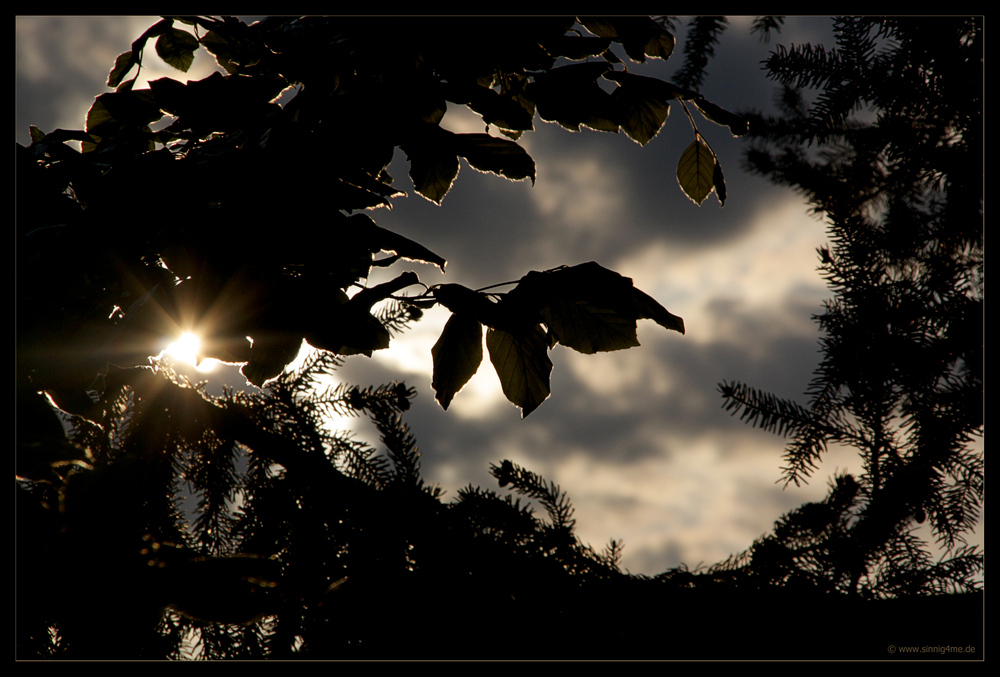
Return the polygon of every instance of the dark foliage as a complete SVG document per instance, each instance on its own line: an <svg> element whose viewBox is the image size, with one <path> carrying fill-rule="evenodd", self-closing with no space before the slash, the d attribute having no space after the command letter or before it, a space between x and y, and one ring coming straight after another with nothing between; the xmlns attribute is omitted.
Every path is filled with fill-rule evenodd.
<svg viewBox="0 0 1000 677"><path fill-rule="evenodd" d="M973 17L888 19L848 17L835 20L836 49L819 46L779 47L767 62L768 73L782 84L779 118L750 117L753 147L747 154L748 168L800 191L829 224L830 245L819 248L820 269L835 295L818 319L823 357L808 393L808 408L740 384L721 384L726 407L753 425L791 438L785 454L784 480L796 484L807 479L832 443L856 448L863 462L863 475L836 477L827 500L792 512L746 554L749 568L760 574L759 560L776 567L771 577L868 597L891 597L976 589L983 551L965 544L965 536L977 524L984 496L984 465L982 449L983 403L982 19ZM945 556L934 562L920 531L925 522ZM817 89L814 103L808 106L798 87Z"/></svg>

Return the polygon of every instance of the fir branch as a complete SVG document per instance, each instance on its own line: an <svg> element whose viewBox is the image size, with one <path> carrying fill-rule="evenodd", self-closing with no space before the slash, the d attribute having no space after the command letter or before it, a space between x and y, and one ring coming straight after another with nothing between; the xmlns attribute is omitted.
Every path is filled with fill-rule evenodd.
<svg viewBox="0 0 1000 677"><path fill-rule="evenodd" d="M717 16L698 16L689 21L684 49L685 61L680 71L674 76L673 81L677 86L698 91L707 73L707 67L709 60L715 55L714 47L718 43L720 35L729 23L725 17Z"/></svg>
<svg viewBox="0 0 1000 677"><path fill-rule="evenodd" d="M719 385L719 390L725 401L723 408L734 416L738 414L741 420L757 428L782 436L794 435L806 437L820 435L839 442L858 442L864 440L857 431L843 424L833 425L820 419L811 411L795 402L766 393L737 382L730 383L725 381Z"/></svg>
<svg viewBox="0 0 1000 677"><path fill-rule="evenodd" d="M517 492L540 501L547 511L554 526L571 531L575 525L575 521L572 517L574 510L568 497L554 482L547 482L540 476L505 459L500 466L491 465L490 470L491 474L499 480L502 486L511 485Z"/></svg>
<svg viewBox="0 0 1000 677"><path fill-rule="evenodd" d="M754 18L751 29L751 33L759 35L760 39L765 43L769 42L772 32L779 33L784 23L784 16L759 16Z"/></svg>
<svg viewBox="0 0 1000 677"><path fill-rule="evenodd" d="M377 305L373 314L388 331L393 334L399 334L409 329L412 324L420 320L423 315L423 310L407 300L406 296L400 298L390 298Z"/></svg>
<svg viewBox="0 0 1000 677"><path fill-rule="evenodd" d="M375 448L360 442L356 442L343 447L338 459L338 467L349 477L354 478L377 490L383 489L390 484L393 478L393 473L388 459Z"/></svg>
<svg viewBox="0 0 1000 677"><path fill-rule="evenodd" d="M420 474L420 456L415 439L399 413L390 413L383 409L379 409L373 412L372 417L382 441L386 446L389 458L393 464L392 485L420 488L424 484Z"/></svg>

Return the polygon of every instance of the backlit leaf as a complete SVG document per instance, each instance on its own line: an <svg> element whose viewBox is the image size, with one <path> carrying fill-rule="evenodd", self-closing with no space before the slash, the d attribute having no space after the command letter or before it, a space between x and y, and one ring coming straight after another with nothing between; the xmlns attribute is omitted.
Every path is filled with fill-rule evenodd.
<svg viewBox="0 0 1000 677"><path fill-rule="evenodd" d="M133 52L131 50L118 55L114 66L109 74L107 84L110 87L117 88L125 76L136 62Z"/></svg>
<svg viewBox="0 0 1000 677"><path fill-rule="evenodd" d="M724 206L727 194L724 176L721 166L718 162L716 162L713 177L713 182L717 196L720 202L720 205Z"/></svg>
<svg viewBox="0 0 1000 677"><path fill-rule="evenodd" d="M516 333L495 329L488 329L486 336L486 342L491 361L500 379L502 389L507 399L522 409L522 418L527 416L543 402L550 394L549 379L552 368L552 364L547 354L548 348L546 337L540 326L536 326L526 331Z"/></svg>
<svg viewBox="0 0 1000 677"><path fill-rule="evenodd" d="M631 139L644 146L658 134L669 114L670 108L661 90L649 84L659 82L652 79L623 73L618 75L629 77L614 78L620 85L611 96L619 108L621 128Z"/></svg>
<svg viewBox="0 0 1000 677"><path fill-rule="evenodd" d="M637 319L651 319L666 329L676 331L684 335L685 329L683 319L667 311L661 304L644 292L633 287L630 297Z"/></svg>
<svg viewBox="0 0 1000 677"><path fill-rule="evenodd" d="M449 99L467 105L474 111L482 116L484 123L494 125L501 129L513 131L524 131L533 129L534 104L524 98L517 89L500 93L486 86L475 85L462 88L454 86L449 89Z"/></svg>
<svg viewBox="0 0 1000 677"><path fill-rule="evenodd" d="M481 171L494 173L514 181L529 178L534 182L535 178L535 163L523 148L515 142L494 137L487 134L459 134L454 136L456 152L465 158L471 166Z"/></svg>
<svg viewBox="0 0 1000 677"><path fill-rule="evenodd" d="M638 346L635 318L630 318L610 308L595 305L585 300L557 297L552 299L542 312L543 319L558 342L585 354L618 350Z"/></svg>
<svg viewBox="0 0 1000 677"><path fill-rule="evenodd" d="M548 54L555 56L561 56L571 60L582 60L599 55L606 51L611 45L611 39L602 37L570 36L554 36L545 40L542 45Z"/></svg>
<svg viewBox="0 0 1000 677"><path fill-rule="evenodd" d="M214 56L217 63L231 75L239 73L239 65L233 61L233 51L229 42L226 38L215 31L209 31L202 37L202 42L208 52Z"/></svg>
<svg viewBox="0 0 1000 677"><path fill-rule="evenodd" d="M748 129L748 119L730 112L700 97L691 100L694 104L703 115L709 120L717 124L728 127L733 135L738 137L747 133Z"/></svg>
<svg viewBox="0 0 1000 677"><path fill-rule="evenodd" d="M681 155L677 171L677 178L684 193L697 204L701 205L714 188L714 181L716 161L715 155L699 135Z"/></svg>
<svg viewBox="0 0 1000 677"><path fill-rule="evenodd" d="M290 335L283 335L275 337L255 338L250 352L251 358L240 370L250 384L262 388L265 382L280 375L286 366L296 358L301 347L302 340L300 336Z"/></svg>
<svg viewBox="0 0 1000 677"><path fill-rule="evenodd" d="M455 313L471 316L482 324L489 326L498 326L498 307L483 294L458 284L444 284L435 286L432 291L434 297L439 303Z"/></svg>
<svg viewBox="0 0 1000 677"><path fill-rule="evenodd" d="M373 243L380 251L392 252L402 258L434 264L444 271L446 260L420 244L396 233L380 227L372 222L370 227L373 238Z"/></svg>
<svg viewBox="0 0 1000 677"><path fill-rule="evenodd" d="M438 340L432 348L433 371L432 384L436 398L446 410L455 394L459 392L477 371L483 359L483 325L472 316L456 312L447 322Z"/></svg>
<svg viewBox="0 0 1000 677"><path fill-rule="evenodd" d="M598 85L596 80L611 69L610 64L593 62L554 68L543 76L537 76L535 80L527 89L527 95L534 101L539 115L543 120L555 122L570 130L579 131L581 124L599 131L617 132L619 128L615 104L610 95Z"/></svg>
<svg viewBox="0 0 1000 677"><path fill-rule="evenodd" d="M433 202L441 204L445 196L452 186L459 171L459 160L454 151L428 144L407 145L404 149L410 162L410 168L409 175L417 192L424 197Z"/></svg>
<svg viewBox="0 0 1000 677"><path fill-rule="evenodd" d="M636 320L652 319L665 328L684 333L683 319L670 313L651 297L634 287L632 280L593 262L588 263L542 272L532 272L523 277L500 305L513 305L529 322L535 313L548 327L554 341L587 354L628 348L639 345L636 334Z"/></svg>
<svg viewBox="0 0 1000 677"><path fill-rule="evenodd" d="M644 62L647 56L664 59L669 58L675 45L675 37L649 17L640 17L579 17L580 23L589 31L595 35L610 38L621 43L629 57L635 62Z"/></svg>
<svg viewBox="0 0 1000 677"><path fill-rule="evenodd" d="M196 38L188 32L176 28L172 28L159 36L155 44L156 52L166 63L183 72L187 72L194 61L194 53L199 44Z"/></svg>

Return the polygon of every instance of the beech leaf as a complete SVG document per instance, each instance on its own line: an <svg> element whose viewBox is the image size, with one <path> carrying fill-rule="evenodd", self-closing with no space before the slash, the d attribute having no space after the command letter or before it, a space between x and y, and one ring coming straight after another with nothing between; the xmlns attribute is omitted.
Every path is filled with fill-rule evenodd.
<svg viewBox="0 0 1000 677"><path fill-rule="evenodd" d="M680 159L677 170L677 179L684 193L697 204L701 205L714 188L716 157L707 144L698 136L685 150Z"/></svg>
<svg viewBox="0 0 1000 677"><path fill-rule="evenodd" d="M619 80L619 87L612 93L612 98L618 105L622 130L634 141L644 146L657 135L669 115L670 109L666 100L651 87L644 86L649 78L639 79L637 75L632 78Z"/></svg>
<svg viewBox="0 0 1000 677"><path fill-rule="evenodd" d="M117 88L128 72L136 62L133 52L130 50L119 55L116 59L115 64L108 76L107 85L110 87Z"/></svg>
<svg viewBox="0 0 1000 677"><path fill-rule="evenodd" d="M540 326L536 325L526 331L515 333L497 329L488 329L486 336L486 342L490 357L501 383L502 390L509 401L522 409L522 418L527 416L543 402L550 394L549 378L552 368L552 364L547 354L548 348L546 337Z"/></svg>
<svg viewBox="0 0 1000 677"><path fill-rule="evenodd" d="M457 153L465 158L471 166L480 171L493 173L515 181L530 178L534 184L535 176L535 163L523 148L514 141L498 138L482 133L458 134L454 136Z"/></svg>
<svg viewBox="0 0 1000 677"><path fill-rule="evenodd" d="M682 318L667 311L661 304L644 292L634 287L631 293L631 298L637 319L651 319L666 329L676 331L685 334L685 326Z"/></svg>
<svg viewBox="0 0 1000 677"><path fill-rule="evenodd" d="M158 38L155 44L156 52L166 63L183 72L187 72L194 61L194 53L199 45L198 40L188 32L176 28L172 28L163 32Z"/></svg>
<svg viewBox="0 0 1000 677"><path fill-rule="evenodd" d="M721 206L724 206L727 195L727 192L723 172L720 164L716 162L713 174L713 184Z"/></svg>
<svg viewBox="0 0 1000 677"><path fill-rule="evenodd" d="M693 98L692 102L707 119L715 123L729 128L734 137L738 137L747 133L749 125L747 118L737 115L726 110L717 105L710 102L701 97Z"/></svg>
<svg viewBox="0 0 1000 677"><path fill-rule="evenodd" d="M635 318L631 318L611 308L596 305L583 299L571 299L563 297L552 298L541 313L553 336L559 343L585 354L618 350L638 346Z"/></svg>
<svg viewBox="0 0 1000 677"><path fill-rule="evenodd" d="M401 258L429 263L438 266L443 272L447 263L445 259L418 243L394 232L380 227L372 223L372 231L376 244L382 251L393 252Z"/></svg>
<svg viewBox="0 0 1000 677"><path fill-rule="evenodd" d="M651 297L634 287L632 280L592 262L542 272L532 272L523 277L500 305L513 307L507 314L516 313L529 320L536 315L548 326L553 341L587 354L624 349L637 346L636 323L637 319L652 319L665 328L684 333L683 320L668 311Z"/></svg>
<svg viewBox="0 0 1000 677"><path fill-rule="evenodd" d="M458 175L458 156L445 134L435 126L437 133L428 132L423 138L401 147L410 163L410 178L416 191L435 204L441 204Z"/></svg>
<svg viewBox="0 0 1000 677"><path fill-rule="evenodd" d="M456 313L448 320L438 340L432 348L433 370L432 385L436 397L443 409L447 409L454 395L458 393L478 370L483 358L483 325L477 320L468 314Z"/></svg>
<svg viewBox="0 0 1000 677"><path fill-rule="evenodd" d="M492 327L499 325L498 306L482 294L459 284L449 283L435 286L432 290L433 296L439 303L453 312L471 316L482 324Z"/></svg>

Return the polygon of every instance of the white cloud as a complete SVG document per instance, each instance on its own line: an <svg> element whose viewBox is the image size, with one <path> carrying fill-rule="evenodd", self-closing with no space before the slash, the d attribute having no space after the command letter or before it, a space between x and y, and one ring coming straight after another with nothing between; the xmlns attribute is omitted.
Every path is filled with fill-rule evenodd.
<svg viewBox="0 0 1000 677"><path fill-rule="evenodd" d="M579 538L599 550L612 539L624 541L623 567L635 573L655 574L683 563L695 568L699 563L714 564L748 548L755 538L770 531L776 518L805 501L821 499L826 494L825 482L784 490L777 484L781 440L768 441L763 437L754 445L741 438L739 455L726 453L725 447L731 441L724 436L707 434L696 440L663 438L661 443L684 451L636 463L605 462L584 451L552 465L533 458L533 468L568 492L575 508ZM654 554L665 552L664 543L674 544L665 551L673 555L671 560L657 559Z"/></svg>
<svg viewBox="0 0 1000 677"><path fill-rule="evenodd" d="M618 270L633 279L636 286L650 294L669 310L685 319L688 340L702 342L735 339L734 332L739 326L716 312L720 301L731 303L744 314L757 313L768 322L772 336L816 332L808 316L782 314L781 306L794 302L796 306L813 304L818 310L821 301L829 295L818 273L815 250L824 240L824 226L806 213L806 208L800 199L791 197L756 215L752 226L741 239L718 244L708 248L671 251L669 244L651 243L640 253L618 262Z"/></svg>
<svg viewBox="0 0 1000 677"><path fill-rule="evenodd" d="M609 158L580 153L545 157L545 172L539 177L535 190L530 191L530 196L539 213L563 237L575 235L589 231L606 234L608 225L618 219L624 208L626 192L617 175L608 164Z"/></svg>

